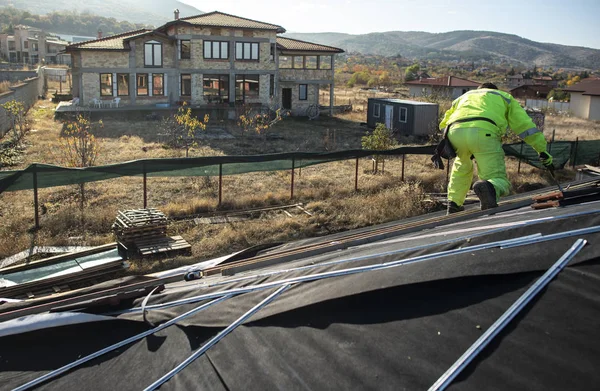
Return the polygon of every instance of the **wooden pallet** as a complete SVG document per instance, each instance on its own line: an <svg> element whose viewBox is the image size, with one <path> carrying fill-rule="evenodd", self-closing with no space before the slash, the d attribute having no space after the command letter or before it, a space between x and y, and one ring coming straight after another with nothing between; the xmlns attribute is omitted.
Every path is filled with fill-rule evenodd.
<svg viewBox="0 0 600 391"><path fill-rule="evenodd" d="M166 216L159 210L152 208L146 209L119 211L112 228L119 242L127 245L141 239L162 236L166 236L168 222Z"/></svg>
<svg viewBox="0 0 600 391"><path fill-rule="evenodd" d="M148 238L134 241L134 245L138 250L139 254L143 256L161 253L171 253L175 252L180 253L180 252L191 253L191 245L180 236L168 237L163 236L163 237Z"/></svg>

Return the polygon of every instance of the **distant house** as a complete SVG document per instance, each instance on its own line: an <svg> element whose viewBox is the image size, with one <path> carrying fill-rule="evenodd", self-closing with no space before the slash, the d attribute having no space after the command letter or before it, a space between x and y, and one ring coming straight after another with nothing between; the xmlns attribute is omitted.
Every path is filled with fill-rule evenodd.
<svg viewBox="0 0 600 391"><path fill-rule="evenodd" d="M534 83L534 85L545 85L552 88L556 88L558 85L558 81L549 76L540 76L538 77L532 77L532 79Z"/></svg>
<svg viewBox="0 0 600 391"><path fill-rule="evenodd" d="M52 34L47 33L39 29L23 25L18 25L14 27L14 34L0 34L0 52L5 59L12 63L27 64L35 65L39 63L54 64L70 64L71 56L63 53L66 47L69 43Z"/></svg>
<svg viewBox="0 0 600 391"><path fill-rule="evenodd" d="M535 76L530 78L526 77L521 74L515 74L517 75L507 76L506 81L509 89L518 88L516 87L531 85L545 85L554 88L558 87L558 82L549 76Z"/></svg>
<svg viewBox="0 0 600 391"><path fill-rule="evenodd" d="M585 79L569 88L563 90L571 94L570 109L575 116L582 118L593 120L600 120L600 79L596 78Z"/></svg>
<svg viewBox="0 0 600 391"><path fill-rule="evenodd" d="M374 129L378 123L383 123L390 129L396 130L397 134L406 136L411 135L424 136L430 134L437 129L438 121L438 105L431 103L398 99L368 98L367 125Z"/></svg>
<svg viewBox="0 0 600 391"><path fill-rule="evenodd" d="M457 98L468 91L476 89L481 83L452 76L444 76L446 77L434 78L424 78L406 82L405 83L409 88L409 92L410 96L415 97L430 95L441 95L453 99Z"/></svg>
<svg viewBox="0 0 600 391"><path fill-rule="evenodd" d="M514 88L510 90L510 94L514 97L518 99L529 99L527 98L536 99L546 99L549 93L552 89L552 87L544 85L522 85L522 86Z"/></svg>

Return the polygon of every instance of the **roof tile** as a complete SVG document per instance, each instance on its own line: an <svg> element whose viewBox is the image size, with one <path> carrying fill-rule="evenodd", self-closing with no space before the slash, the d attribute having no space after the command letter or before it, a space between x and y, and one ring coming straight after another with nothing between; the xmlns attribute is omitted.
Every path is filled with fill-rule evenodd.
<svg viewBox="0 0 600 391"><path fill-rule="evenodd" d="M460 78L453 76L445 76L443 77L435 78L431 78L416 80L405 82L405 84L410 85L418 85L441 86L464 87L478 87L481 83L465 79Z"/></svg>
<svg viewBox="0 0 600 391"><path fill-rule="evenodd" d="M226 27L255 29L268 30L273 30L279 33L285 32L285 30L282 26L261 22L215 11L208 13L179 19L180 21L184 21L194 25L203 26Z"/></svg>
<svg viewBox="0 0 600 391"><path fill-rule="evenodd" d="M120 34L114 35L99 39L81 42L67 46L66 50L123 50L127 49L125 42L126 40L152 32L152 30L146 29L140 29L142 30L137 30Z"/></svg>
<svg viewBox="0 0 600 391"><path fill-rule="evenodd" d="M317 51L322 52L341 53L345 52L341 49L329 46L317 44L309 42L293 39L282 37L277 37L277 44L279 48L283 50L298 51Z"/></svg>

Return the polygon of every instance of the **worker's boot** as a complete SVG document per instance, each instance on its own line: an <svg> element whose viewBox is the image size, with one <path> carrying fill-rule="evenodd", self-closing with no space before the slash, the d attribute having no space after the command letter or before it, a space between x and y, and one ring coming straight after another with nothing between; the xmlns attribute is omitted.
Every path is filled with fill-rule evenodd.
<svg viewBox="0 0 600 391"><path fill-rule="evenodd" d="M447 215L448 215L459 212L464 211L464 207L462 206L458 206L455 202L451 201L449 201L447 207Z"/></svg>
<svg viewBox="0 0 600 391"><path fill-rule="evenodd" d="M497 207L498 205L496 199L496 192L494 186L490 182L486 181L477 181L473 186L473 190L476 194L480 201L480 205L481 210L484 210Z"/></svg>

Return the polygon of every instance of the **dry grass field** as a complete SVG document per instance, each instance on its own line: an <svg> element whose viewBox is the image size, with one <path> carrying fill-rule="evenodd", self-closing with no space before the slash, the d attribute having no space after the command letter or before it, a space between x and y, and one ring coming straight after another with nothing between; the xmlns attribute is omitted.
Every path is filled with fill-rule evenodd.
<svg viewBox="0 0 600 391"><path fill-rule="evenodd" d="M192 244L192 256L186 257L144 259L133 262L132 272L148 272L196 262L242 249L256 244L292 240L326 234L400 219L444 208L441 203L431 200L427 193L445 193L446 171L434 170L427 156L408 156L406 160L405 180L401 181L401 159L386 159L384 172L373 174L371 160L361 159L359 165L359 191L354 190L355 161L339 161L296 170L295 176L294 199L290 199L291 172L265 172L226 176L223 180L223 203L218 206L218 178L148 178L148 206L160 209L174 219L169 227L169 234L182 236ZM29 230L33 225L33 191L20 191L0 194L0 259L36 245L98 245L114 241L111 227L118 210L142 208L142 179L134 176L86 184L86 204L83 215L79 207L79 187L69 186L39 190L41 229L33 233ZM234 122L209 123L210 130L232 135L232 138L201 138L198 146L189 151L191 156L240 155L298 151L328 151L361 148L361 139L367 129L359 124L366 121L366 115L362 109L364 94L346 91L347 98L356 102L354 111L334 118L324 117L314 121L303 118L287 118L274 126L266 139L259 136L242 135ZM159 140L160 121L127 121L105 120L103 127L96 132L101 148L98 165L144 158L182 157L185 152L165 147ZM62 124L53 120L53 103L41 100L29 113L32 129L26 140L27 148L20 164L10 169L24 168L33 162L59 164L63 161L59 146ZM279 210L255 214L252 219L221 224L196 224L191 217L210 213L289 204L302 203L312 216L295 209L290 211L291 216ZM556 139L598 139L600 124L566 117L548 116L545 129L556 129ZM523 164L518 176L516 160L506 159L514 192L549 185L550 179L544 172ZM573 177L573 171L566 170L560 174L565 181Z"/></svg>

